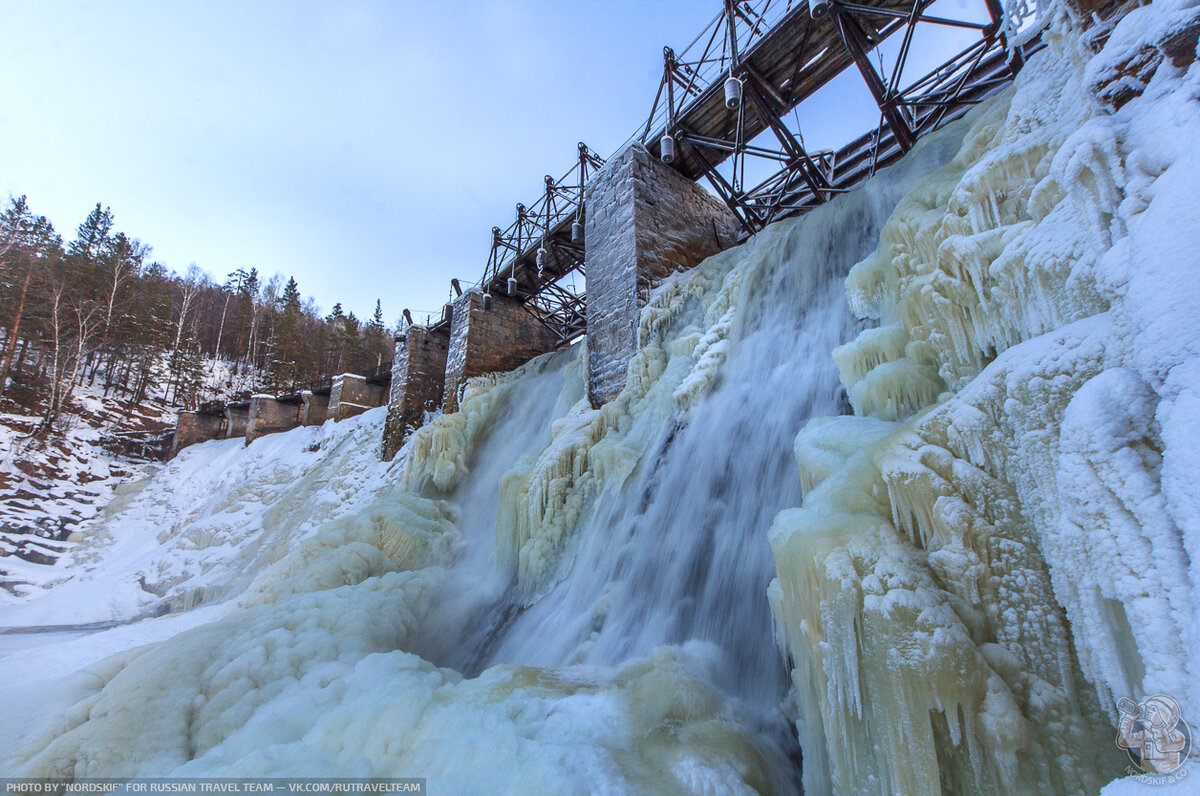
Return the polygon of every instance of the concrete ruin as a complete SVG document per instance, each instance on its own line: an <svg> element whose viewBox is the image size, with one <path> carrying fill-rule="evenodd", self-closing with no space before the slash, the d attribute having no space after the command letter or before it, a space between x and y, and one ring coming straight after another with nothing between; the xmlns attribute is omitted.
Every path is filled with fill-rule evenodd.
<svg viewBox="0 0 1200 796"><path fill-rule="evenodd" d="M619 393L625 384L628 363L637 350L639 314L653 286L671 273L693 267L704 259L735 244L741 227L732 212L716 197L652 156L642 145L634 143L607 162L585 188L586 222L585 226L587 290L588 394L592 405L598 407Z"/></svg>
<svg viewBox="0 0 1200 796"><path fill-rule="evenodd" d="M318 426L323 424L327 418L329 399L329 392L323 390L319 392L310 390L300 393L303 404L300 421L302 426Z"/></svg>
<svg viewBox="0 0 1200 796"><path fill-rule="evenodd" d="M192 445L207 441L226 438L226 418L222 410L202 410L184 411L179 414L171 448L168 458L174 458L181 450Z"/></svg>
<svg viewBox="0 0 1200 796"><path fill-rule="evenodd" d="M504 296L491 296L491 307L486 309L483 293L472 290L457 298L453 304L444 382L443 410L447 412L457 411L461 389L468 379L488 373L511 371L538 355L555 350L560 344L558 337L515 299Z"/></svg>
<svg viewBox="0 0 1200 796"><path fill-rule="evenodd" d="M225 414L227 421L225 439L244 437L248 426L250 401L229 402L225 406Z"/></svg>
<svg viewBox="0 0 1200 796"><path fill-rule="evenodd" d="M297 394L277 397L265 394L252 395L249 404L248 417L245 434L247 444L261 436L290 430L301 424L301 416L304 406L301 395Z"/></svg>
<svg viewBox="0 0 1200 796"><path fill-rule="evenodd" d="M435 411L441 404L444 390L450 335L444 328L430 328L412 325L403 336L397 337L393 362L388 409L383 438L383 460L392 460L408 435L422 424L427 412Z"/></svg>
<svg viewBox="0 0 1200 796"><path fill-rule="evenodd" d="M339 421L358 415L370 409L383 405L385 397L385 388L381 385L372 384L363 376L346 373L334 377L327 406L326 417Z"/></svg>

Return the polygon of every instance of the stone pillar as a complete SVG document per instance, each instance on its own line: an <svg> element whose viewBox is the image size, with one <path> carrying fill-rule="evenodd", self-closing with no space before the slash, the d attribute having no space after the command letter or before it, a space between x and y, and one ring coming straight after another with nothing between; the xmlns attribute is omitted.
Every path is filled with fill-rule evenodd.
<svg viewBox="0 0 1200 796"><path fill-rule="evenodd" d="M226 404L225 411L227 421L225 438L229 439L245 436L249 418L249 401Z"/></svg>
<svg viewBox="0 0 1200 796"><path fill-rule="evenodd" d="M383 460L391 460L402 445L406 436L423 423L426 412L434 411L442 404L450 333L443 327L433 330L420 326L410 326L403 338L397 338L393 363L388 410L383 439Z"/></svg>
<svg viewBox="0 0 1200 796"><path fill-rule="evenodd" d="M223 414L211 412L184 411L179 415L170 453L170 458L174 458L182 449L191 445L206 441L225 438L226 422Z"/></svg>
<svg viewBox="0 0 1200 796"><path fill-rule="evenodd" d="M460 390L468 379L482 374L512 370L539 355L556 349L560 342L555 334L522 307L516 299L493 295L491 308L485 310L483 293L471 290L454 300L445 375L443 406L445 412L457 412Z"/></svg>
<svg viewBox="0 0 1200 796"><path fill-rule="evenodd" d="M260 394L251 396L245 436L248 444L259 437L268 434L286 431L296 427L300 424L300 414L303 404L297 400L285 401L269 395Z"/></svg>
<svg viewBox="0 0 1200 796"><path fill-rule="evenodd" d="M365 377L347 373L334 377L327 408L327 417L331 417L337 422L359 414L382 404L381 389L367 383Z"/></svg>
<svg viewBox="0 0 1200 796"><path fill-rule="evenodd" d="M301 413L301 424L305 426L315 426L322 425L326 420L330 395L323 395L308 391L304 391L301 395L303 406Z"/></svg>
<svg viewBox="0 0 1200 796"><path fill-rule="evenodd" d="M382 406L388 403L389 393L390 377L386 383L370 381L366 381L368 395L367 396L370 408Z"/></svg>
<svg viewBox="0 0 1200 796"><path fill-rule="evenodd" d="M588 394L592 405L598 407L624 389L628 364L638 347L639 316L653 285L673 272L694 267L706 258L733 245L741 229L735 216L719 199L658 160L639 144L633 144L608 161L585 188L585 255L587 315Z"/></svg>

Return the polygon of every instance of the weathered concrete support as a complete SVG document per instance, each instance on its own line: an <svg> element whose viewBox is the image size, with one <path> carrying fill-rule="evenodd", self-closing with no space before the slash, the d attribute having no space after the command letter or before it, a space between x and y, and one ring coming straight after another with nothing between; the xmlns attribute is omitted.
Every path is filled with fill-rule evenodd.
<svg viewBox="0 0 1200 796"><path fill-rule="evenodd" d="M384 388L367 382L365 377L354 374L342 374L334 377L327 408L327 417L331 417L337 422L357 415L372 408L382 406L384 399Z"/></svg>
<svg viewBox="0 0 1200 796"><path fill-rule="evenodd" d="M386 461L392 459L410 433L421 425L427 412L437 410L442 401L450 336L444 329L431 330L422 326L411 326L403 337L396 340L387 417L383 437L383 456Z"/></svg>
<svg viewBox="0 0 1200 796"><path fill-rule="evenodd" d="M493 296L491 309L484 309L484 294L471 290L456 299L452 307L451 329L445 374L443 408L445 412L457 411L461 388L469 378L487 373L509 371L539 355L554 350L560 345L557 336L521 306L518 300L502 296Z"/></svg>
<svg viewBox="0 0 1200 796"><path fill-rule="evenodd" d="M183 448L202 442L225 438L226 426L226 419L223 414L215 412L184 411L179 414L175 431L169 458L174 458Z"/></svg>
<svg viewBox="0 0 1200 796"><path fill-rule="evenodd" d="M245 436L249 418L249 401L238 402L225 404L225 412L227 421L225 439L236 438Z"/></svg>
<svg viewBox="0 0 1200 796"><path fill-rule="evenodd" d="M304 405L297 397L287 398L279 398L264 394L251 396L249 407L247 424L245 433L247 444L263 435L290 430L300 425L300 413Z"/></svg>
<svg viewBox="0 0 1200 796"><path fill-rule="evenodd" d="M305 391L301 393L303 405L301 412L301 424L305 426L313 426L322 425L326 420L330 395L326 394L319 394L312 391Z"/></svg>
<svg viewBox="0 0 1200 796"><path fill-rule="evenodd" d="M654 284L674 271L692 268L706 258L734 244L740 228L731 211L713 195L659 161L637 143L610 159L585 188L586 239L588 391L593 406L601 405L624 389L628 364L638 346L639 315Z"/></svg>

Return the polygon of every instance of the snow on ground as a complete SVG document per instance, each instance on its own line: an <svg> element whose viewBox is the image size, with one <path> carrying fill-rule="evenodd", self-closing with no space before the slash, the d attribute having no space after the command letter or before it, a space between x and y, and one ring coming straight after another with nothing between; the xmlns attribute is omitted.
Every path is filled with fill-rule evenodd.
<svg viewBox="0 0 1200 796"><path fill-rule="evenodd" d="M115 433L160 431L174 428L179 408L167 403L164 386L155 384L141 402L128 401L116 394L104 396L102 372L92 384L86 381L77 387L70 407L55 422L55 434L31 436L42 418L9 400L0 399L6 411L0 412L0 606L40 592L61 578L62 569L54 563L76 546L70 535L98 515L113 498L156 471L159 465L137 456L118 455L101 443ZM203 364L204 379L197 400L225 400L250 390L262 376L251 368L236 370L230 361L207 359Z"/></svg>
<svg viewBox="0 0 1200 796"><path fill-rule="evenodd" d="M76 397L74 411L59 417L56 434L31 436L41 418L12 411L0 413L0 605L41 588L47 578L54 579L52 563L73 545L68 536L84 522L95 517L121 484L143 477L155 468L150 463L116 456L100 446L102 438L113 431L141 431L171 428L176 411L162 403L149 400L140 404L103 397L101 389L84 386Z"/></svg>
<svg viewBox="0 0 1200 796"><path fill-rule="evenodd" d="M263 437L247 448L243 439L214 441L187 448L148 479L126 485L97 521L82 526L77 535L84 540L57 561L49 580L54 587L8 607L2 624L10 627L121 621L192 606L225 595L245 584L246 576L281 556L294 539L263 534L288 524L297 540L316 530L324 521L352 512L379 487L387 467L376 459L383 414L380 408L353 422L306 428ZM313 474L315 467L336 475L316 485ZM105 522L119 512L120 522Z"/></svg>

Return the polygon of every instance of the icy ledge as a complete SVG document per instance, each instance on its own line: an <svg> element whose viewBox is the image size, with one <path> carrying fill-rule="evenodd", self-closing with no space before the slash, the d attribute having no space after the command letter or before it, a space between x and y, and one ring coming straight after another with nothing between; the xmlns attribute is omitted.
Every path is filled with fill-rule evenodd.
<svg viewBox="0 0 1200 796"><path fill-rule="evenodd" d="M977 112L955 161L918 183L889 220L876 253L855 267L846 283L851 307L879 324L834 353L857 416L811 421L798 437L796 450L807 494L803 507L780 513L771 532L779 576L770 589L780 637L791 654L808 793L1095 792L1129 765L1115 743L1116 698L1166 692L1180 701L1184 717L1200 717L1200 572L1188 565L1200 555L1200 453L1200 324L1200 245L1196 245L1200 73L1193 50L1180 56L1173 34L1196 21L1196 11L1182 3L1161 2L1130 12L1095 55L1062 14L1010 93Z"/></svg>

